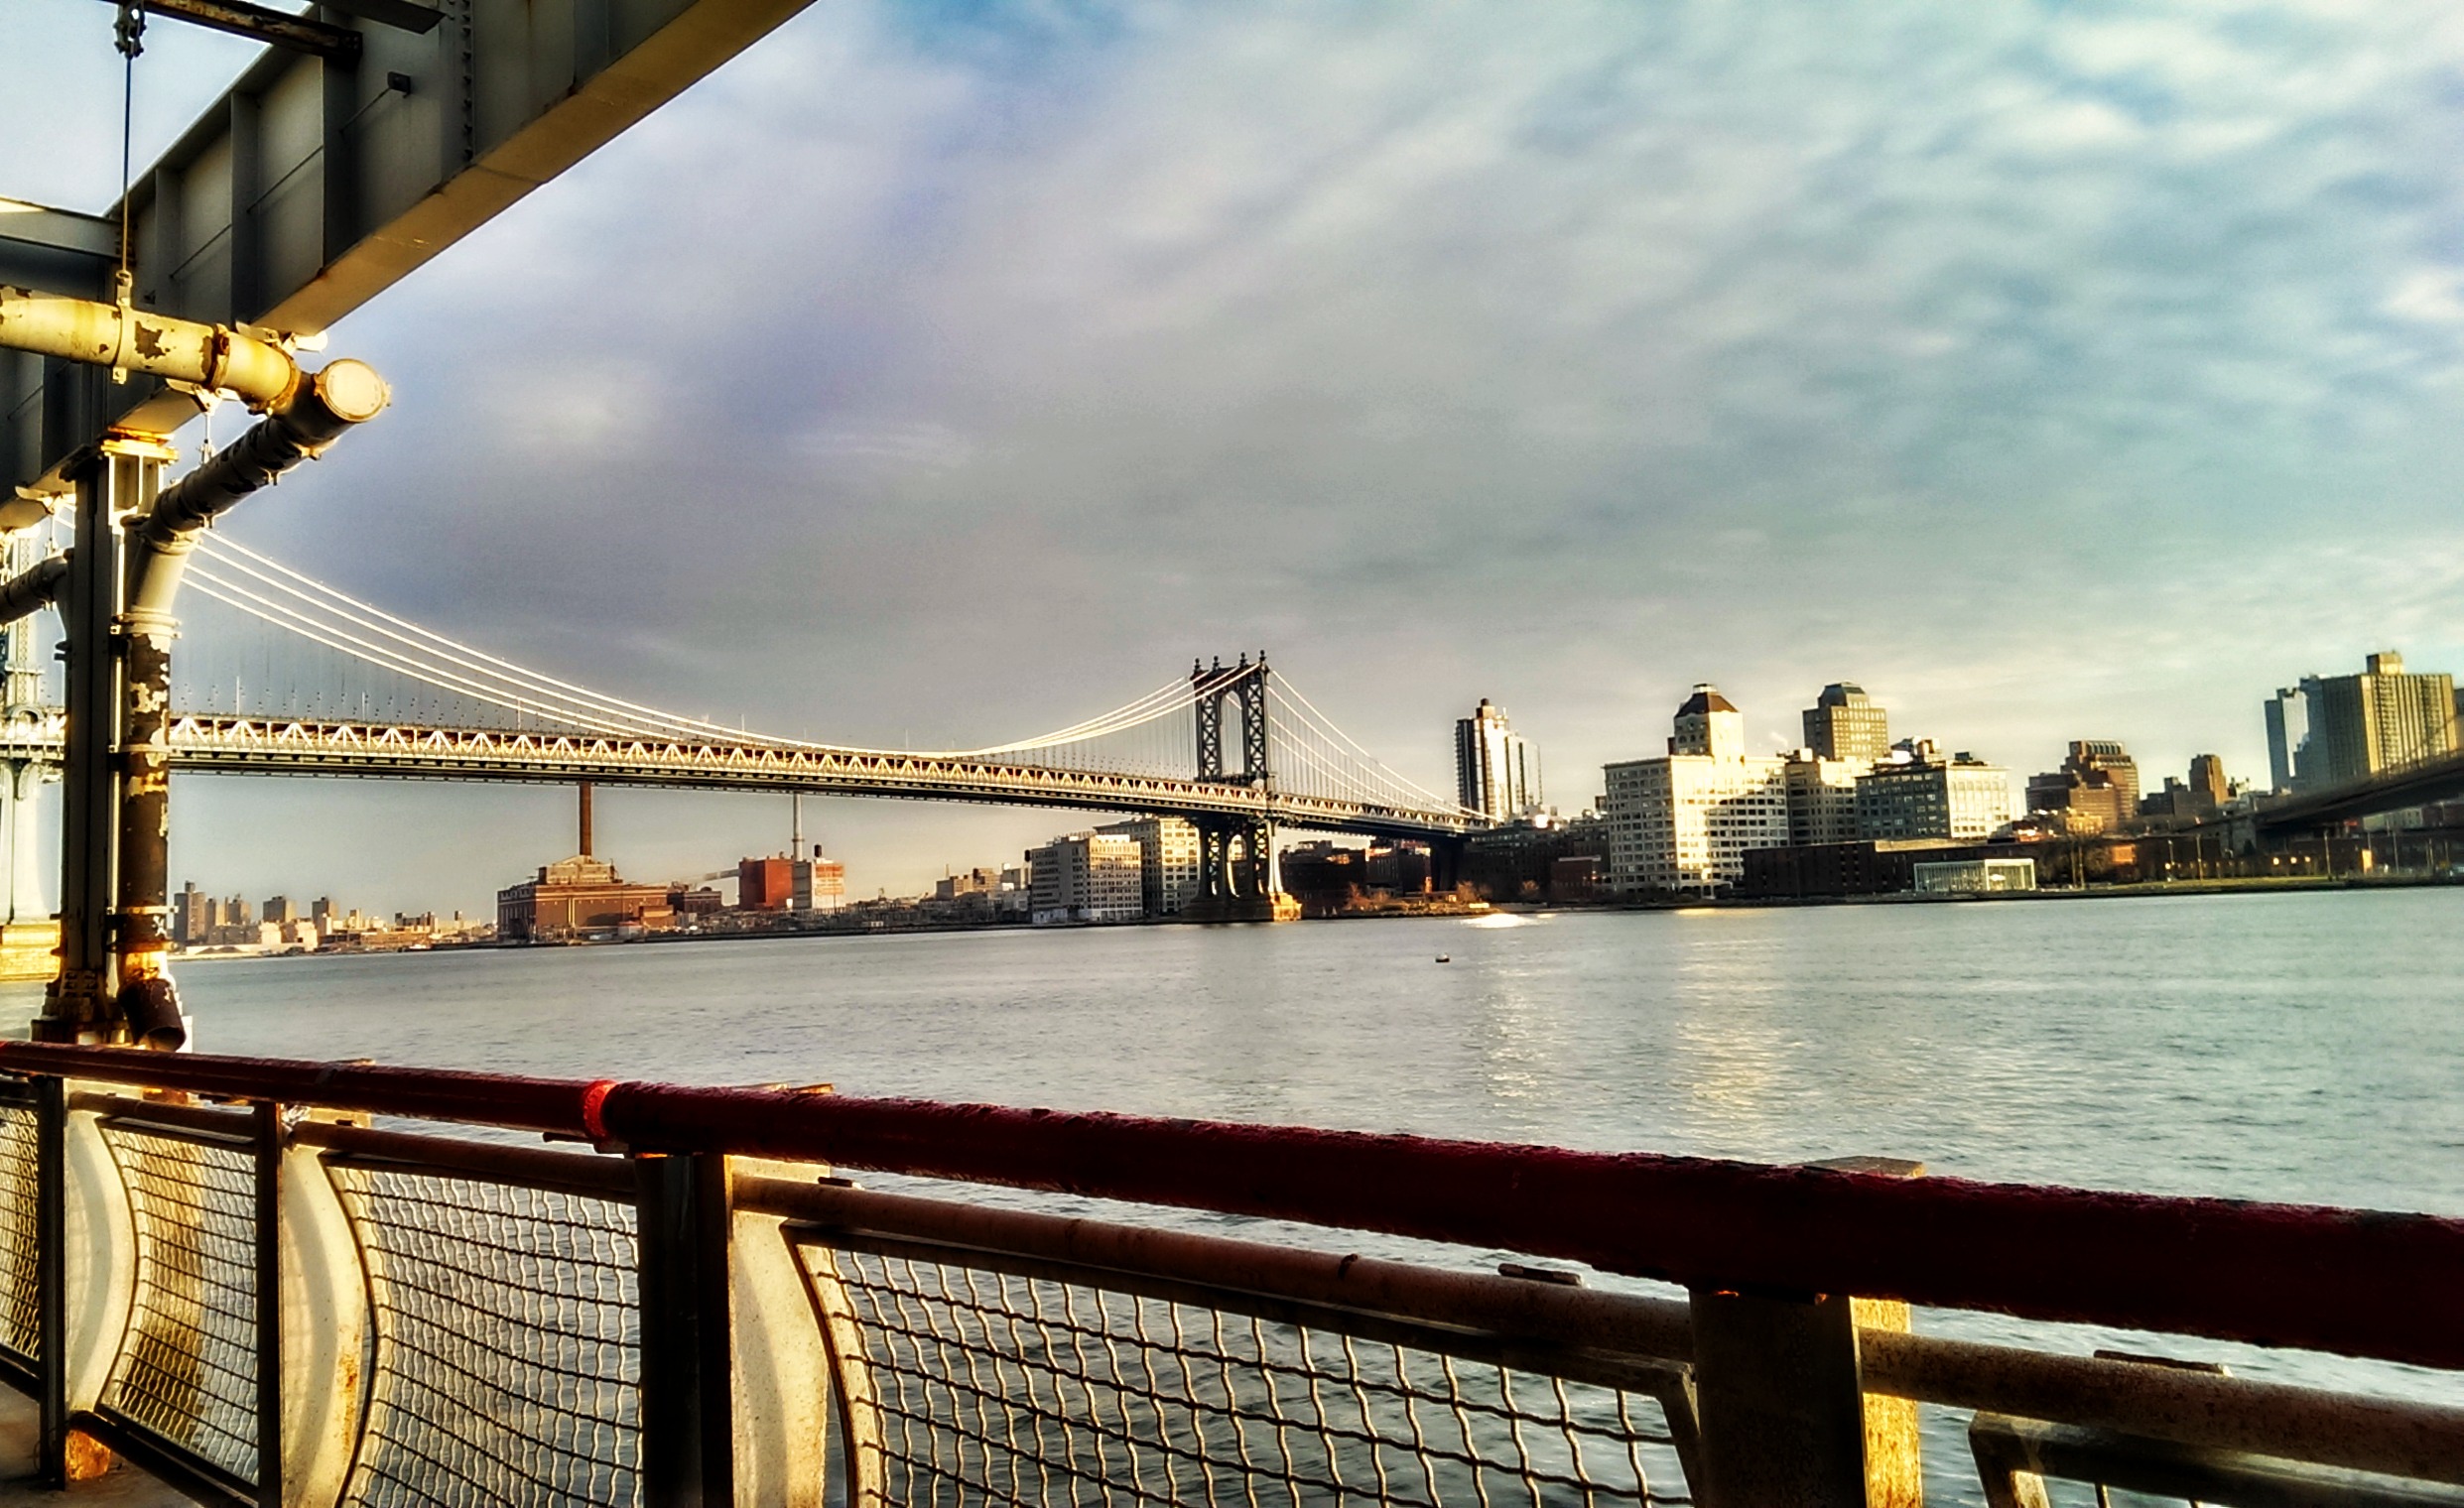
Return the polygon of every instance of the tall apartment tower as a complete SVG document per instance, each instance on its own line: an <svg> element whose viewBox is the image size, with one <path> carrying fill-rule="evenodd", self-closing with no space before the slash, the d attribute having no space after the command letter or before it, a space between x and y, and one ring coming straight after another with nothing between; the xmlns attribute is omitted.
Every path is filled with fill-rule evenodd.
<svg viewBox="0 0 2464 1508"><path fill-rule="evenodd" d="M2309 733L2302 772L2305 782L2333 786L2459 750L2454 680L2451 675L2406 673L2401 656L2392 651L2370 655L2360 675L2305 679L2302 686L2309 711Z"/></svg>
<svg viewBox="0 0 2464 1508"><path fill-rule="evenodd" d="M1526 740L1512 732L1505 714L1484 697L1472 717L1457 720L1456 755L1459 804L1486 816L1491 822L1502 822L1537 809L1542 800L1538 757Z"/></svg>
<svg viewBox="0 0 2464 1508"><path fill-rule="evenodd" d="M1819 759L1872 765L1888 757L1890 751L1887 712L1855 683L1834 683L1822 689L1815 706L1802 711L1803 740Z"/></svg>

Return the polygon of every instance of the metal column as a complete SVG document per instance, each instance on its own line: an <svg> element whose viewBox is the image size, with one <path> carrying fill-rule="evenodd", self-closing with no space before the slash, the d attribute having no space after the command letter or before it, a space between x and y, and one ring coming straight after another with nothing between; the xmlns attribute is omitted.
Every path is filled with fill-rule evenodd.
<svg viewBox="0 0 2464 1508"><path fill-rule="evenodd" d="M32 1080L36 1101L36 1214L38 1414L37 1472L47 1486L65 1488L68 1422L66 1391L67 1355L66 1194L65 1140L67 1118L65 1079L45 1075Z"/></svg>
<svg viewBox="0 0 2464 1508"><path fill-rule="evenodd" d="M114 1000L118 989L111 935L119 838L120 782L114 756L121 730L124 665L113 635L124 586L122 522L132 513L152 506L170 448L149 440L115 439L104 441L76 475L75 534L64 595L66 723L64 756L60 968L34 1030L38 1041L70 1042L108 1037L116 1023Z"/></svg>
<svg viewBox="0 0 2464 1508"><path fill-rule="evenodd" d="M253 1176L255 1292L257 1495L261 1508L282 1508L284 1500L283 1382L280 1175L283 1158L282 1108L275 1102L261 1101L253 1106L255 1139Z"/></svg>
<svg viewBox="0 0 2464 1508"><path fill-rule="evenodd" d="M722 1508L733 1503L734 1467L729 1241L732 1221L728 1159L720 1154L673 1155L637 1154L642 1444L640 1471L646 1508Z"/></svg>

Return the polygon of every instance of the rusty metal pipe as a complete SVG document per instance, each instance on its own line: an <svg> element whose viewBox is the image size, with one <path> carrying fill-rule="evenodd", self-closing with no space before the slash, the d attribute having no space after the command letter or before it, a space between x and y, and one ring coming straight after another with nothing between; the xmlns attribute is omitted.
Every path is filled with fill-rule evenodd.
<svg viewBox="0 0 2464 1508"><path fill-rule="evenodd" d="M54 295L0 285L0 345L62 359L143 374L235 394L252 410L267 411L283 407L303 382L299 367L280 345L219 324L208 324L146 312L129 306Z"/></svg>
<svg viewBox="0 0 2464 1508"><path fill-rule="evenodd" d="M344 358L328 364L228 446L162 491L148 511L130 526L126 612L133 618L170 614L194 537L211 521L303 461L319 455L347 430L376 416L391 401L388 386L372 367Z"/></svg>
<svg viewBox="0 0 2464 1508"><path fill-rule="evenodd" d="M1924 1402L2122 1432L2137 1436L2464 1485L2464 1409L2399 1399L2369 1397L2140 1362L2056 1354L1867 1328L1859 1331L1864 1380L1869 1391Z"/></svg>
<svg viewBox="0 0 2464 1508"><path fill-rule="evenodd" d="M382 378L362 362L339 359L294 389L240 439L162 492L127 529L124 603L115 625L123 643L124 699L120 756L122 776L114 933L119 984L118 1012L133 1041L174 1051L186 1043L186 1023L165 965L170 950L168 862L172 645L179 627L172 611L195 538L212 520L383 409L390 397Z"/></svg>
<svg viewBox="0 0 2464 1508"><path fill-rule="evenodd" d="M11 624L41 609L55 604L65 584L68 569L66 557L55 556L40 563L19 575L0 584L0 626Z"/></svg>

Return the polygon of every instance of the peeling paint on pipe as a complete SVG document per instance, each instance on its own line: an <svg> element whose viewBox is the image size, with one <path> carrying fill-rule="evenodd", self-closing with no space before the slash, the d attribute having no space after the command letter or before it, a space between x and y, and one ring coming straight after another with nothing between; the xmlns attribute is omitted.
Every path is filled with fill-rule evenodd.
<svg viewBox="0 0 2464 1508"><path fill-rule="evenodd" d="M47 294L0 285L0 345L65 360L108 367L236 394L252 411L276 411L288 404L304 380L298 365L280 346L225 326L177 318L119 305Z"/></svg>

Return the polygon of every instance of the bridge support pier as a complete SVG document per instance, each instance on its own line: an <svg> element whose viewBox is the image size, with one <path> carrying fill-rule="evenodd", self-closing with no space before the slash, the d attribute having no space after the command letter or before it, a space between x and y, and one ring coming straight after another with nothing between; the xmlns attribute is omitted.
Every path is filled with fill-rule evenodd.
<svg viewBox="0 0 2464 1508"><path fill-rule="evenodd" d="M1298 919L1299 904L1276 887L1272 853L1272 824L1264 819L1221 818L1192 818L1199 830L1200 852L1198 896L1181 912L1185 920L1200 922L1274 922Z"/></svg>

